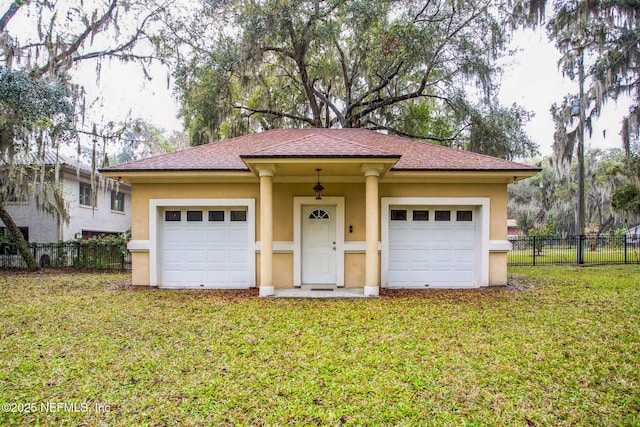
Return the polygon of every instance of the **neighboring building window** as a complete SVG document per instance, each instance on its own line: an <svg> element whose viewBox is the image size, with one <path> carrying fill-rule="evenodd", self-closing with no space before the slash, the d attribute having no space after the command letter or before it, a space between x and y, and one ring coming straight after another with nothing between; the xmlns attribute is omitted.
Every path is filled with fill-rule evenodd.
<svg viewBox="0 0 640 427"><path fill-rule="evenodd" d="M29 240L29 228L27 227L19 227L19 229L22 234L24 238L28 243Z"/></svg>
<svg viewBox="0 0 640 427"><path fill-rule="evenodd" d="M10 188L7 195L7 200L6 198L7 203L23 204L27 203L27 197L25 193L18 195L20 196L16 195L16 193L15 188Z"/></svg>
<svg viewBox="0 0 640 427"><path fill-rule="evenodd" d="M7 232L5 227L0 227L0 236L4 237L0 242L0 254L9 255L17 255L17 249L14 243L11 235ZM29 239L29 227L18 227L24 238L28 243Z"/></svg>
<svg viewBox="0 0 640 427"><path fill-rule="evenodd" d="M124 212L125 194L122 192L111 191L111 210L120 212Z"/></svg>
<svg viewBox="0 0 640 427"><path fill-rule="evenodd" d="M26 241L29 241L29 228L27 227L18 227L19 230L23 236ZM11 237L11 236L8 231L5 227L0 227L0 236L4 236Z"/></svg>
<svg viewBox="0 0 640 427"><path fill-rule="evenodd" d="M96 207L93 201L93 194L92 189L90 184L81 182L79 184L79 201L80 205Z"/></svg>

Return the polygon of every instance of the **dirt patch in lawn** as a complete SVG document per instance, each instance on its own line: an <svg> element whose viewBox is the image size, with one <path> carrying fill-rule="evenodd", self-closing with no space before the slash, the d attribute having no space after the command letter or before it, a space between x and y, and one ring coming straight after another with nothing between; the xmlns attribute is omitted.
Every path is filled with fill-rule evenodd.
<svg viewBox="0 0 640 427"><path fill-rule="evenodd" d="M519 275L509 275L507 286L494 286L471 289L438 289L434 288L414 289L390 289L380 288L380 296L384 298L401 298L405 297L422 298L432 298L435 296L443 296L448 295L453 296L458 294L481 293L505 291L512 292L525 292L534 288L535 284L531 283L525 276Z"/></svg>

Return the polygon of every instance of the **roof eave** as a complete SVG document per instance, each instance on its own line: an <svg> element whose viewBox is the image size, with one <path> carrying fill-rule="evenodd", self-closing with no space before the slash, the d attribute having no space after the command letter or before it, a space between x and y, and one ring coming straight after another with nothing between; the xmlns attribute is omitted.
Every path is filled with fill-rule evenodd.
<svg viewBox="0 0 640 427"><path fill-rule="evenodd" d="M362 169L363 165L372 164L376 165L380 170L382 174L391 169L398 161L402 157L399 155L307 155L302 156L298 155L266 156L245 155L240 156L247 166L258 176L260 169L266 167L287 173L286 168L292 166L310 165L309 173L315 175L317 168L323 169L330 165L334 166L345 167L351 169L351 173L362 173Z"/></svg>
<svg viewBox="0 0 640 427"><path fill-rule="evenodd" d="M333 155L319 154L317 155L240 155L241 160L265 160L267 161L275 159L351 159L355 159L359 160L366 159L384 159L399 160L402 155L350 155L346 154L342 155Z"/></svg>
<svg viewBox="0 0 640 427"><path fill-rule="evenodd" d="M117 170L109 169L102 172L104 176L131 184L136 183L200 183L223 182L256 182L255 175L248 169L183 169L179 170L161 169L137 170Z"/></svg>
<svg viewBox="0 0 640 427"><path fill-rule="evenodd" d="M459 169L444 168L440 169L393 169L388 172L384 178L385 182L391 183L396 182L408 182L412 181L421 182L444 183L500 183L504 184L515 183L534 176L539 172L539 169Z"/></svg>

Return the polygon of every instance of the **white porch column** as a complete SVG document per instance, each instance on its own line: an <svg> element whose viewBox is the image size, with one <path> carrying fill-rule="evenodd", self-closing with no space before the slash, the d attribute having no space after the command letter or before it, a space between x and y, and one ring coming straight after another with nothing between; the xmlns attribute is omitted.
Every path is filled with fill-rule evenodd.
<svg viewBox="0 0 640 427"><path fill-rule="evenodd" d="M275 165L265 165L259 169L260 185L260 239L261 243L260 250L260 281L259 296L266 297L274 295L275 291L273 283L272 265L273 259L273 178L275 171Z"/></svg>
<svg viewBox="0 0 640 427"><path fill-rule="evenodd" d="M363 165L363 171L365 176L366 206L366 211L365 222L366 226L365 273L365 279L364 296L375 296L379 295L379 276L380 270L378 250L379 232L379 176L382 169L382 165Z"/></svg>

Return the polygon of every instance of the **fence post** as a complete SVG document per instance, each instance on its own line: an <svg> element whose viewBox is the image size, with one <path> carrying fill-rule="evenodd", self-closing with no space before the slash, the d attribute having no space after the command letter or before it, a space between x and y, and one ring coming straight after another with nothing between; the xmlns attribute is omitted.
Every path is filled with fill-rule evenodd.
<svg viewBox="0 0 640 427"><path fill-rule="evenodd" d="M532 245L533 255L533 266L536 266L536 258L537 246L536 241L536 237L534 234L533 239Z"/></svg>
<svg viewBox="0 0 640 427"><path fill-rule="evenodd" d="M585 236L581 235L578 236L577 255L577 264L580 265L584 264L584 257L583 253Z"/></svg>
<svg viewBox="0 0 640 427"><path fill-rule="evenodd" d="M625 235L622 236L624 243L624 264L627 264L627 236Z"/></svg>

